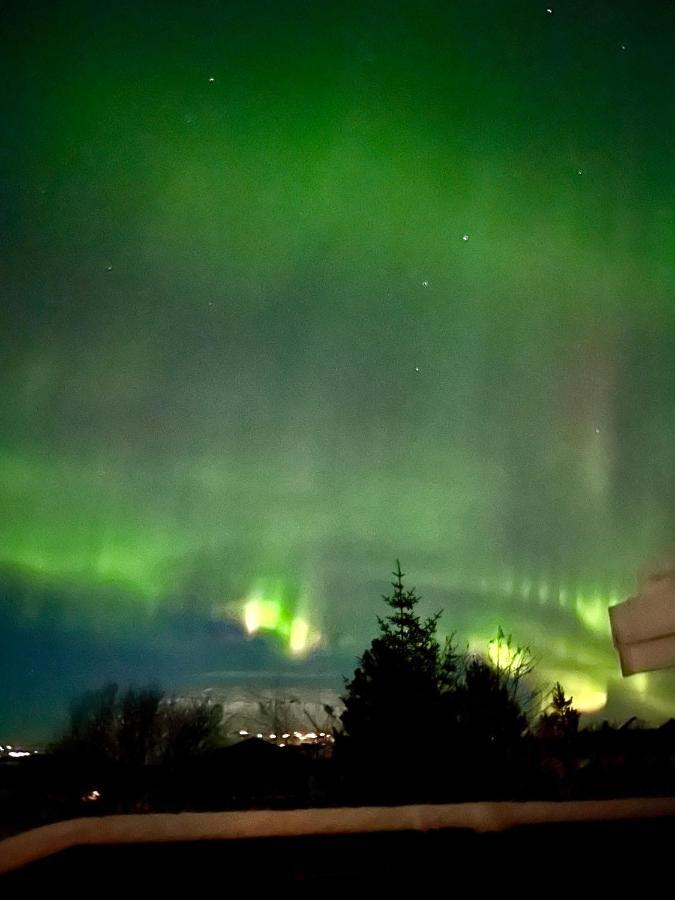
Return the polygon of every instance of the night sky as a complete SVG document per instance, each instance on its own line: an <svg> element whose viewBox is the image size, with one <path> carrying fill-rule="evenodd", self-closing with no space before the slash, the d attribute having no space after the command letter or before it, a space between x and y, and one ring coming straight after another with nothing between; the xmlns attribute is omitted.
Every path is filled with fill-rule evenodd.
<svg viewBox="0 0 675 900"><path fill-rule="evenodd" d="M536 2L532 0L293 2L252 0L173 2L23 2L3 3L0 74L0 739L50 735L75 692L106 682L158 679L171 690L262 679L338 685L373 635L396 556L429 613L443 607L442 630L477 648L501 625L537 652L541 680L560 679L582 709L661 720L675 711L673 671L622 680L609 634L607 606L634 591L638 578L675 549L675 114L675 11L670 0Z"/></svg>

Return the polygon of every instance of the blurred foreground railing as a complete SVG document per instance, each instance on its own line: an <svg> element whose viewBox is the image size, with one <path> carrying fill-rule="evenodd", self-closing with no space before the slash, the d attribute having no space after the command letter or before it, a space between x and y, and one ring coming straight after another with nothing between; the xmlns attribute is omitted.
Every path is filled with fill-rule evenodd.
<svg viewBox="0 0 675 900"><path fill-rule="evenodd" d="M290 837L465 829L481 832L503 831L518 826L641 820L675 816L675 797L556 802L482 802L442 805L237 811L200 813L116 815L98 818L89 817L63 821L27 831L0 841L0 874L7 873L70 848L91 846L174 843Z"/></svg>

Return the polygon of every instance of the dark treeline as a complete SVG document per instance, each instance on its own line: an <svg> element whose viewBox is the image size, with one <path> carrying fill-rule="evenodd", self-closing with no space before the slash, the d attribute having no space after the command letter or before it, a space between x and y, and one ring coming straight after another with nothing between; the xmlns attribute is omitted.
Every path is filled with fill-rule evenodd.
<svg viewBox="0 0 675 900"><path fill-rule="evenodd" d="M658 729L644 729L634 719L620 727L579 729L580 715L558 682L549 690L536 684L536 661L529 647L520 647L500 629L484 655L458 650L451 637L443 645L435 638L439 614L423 621L415 612L420 598L405 586L398 562L391 595L383 597L390 614L378 620L379 632L361 658L352 679L345 684L343 729L336 739L335 765L343 800L358 803L453 802L484 799L496 800L563 799L672 793L675 788L675 720Z"/></svg>
<svg viewBox="0 0 675 900"><path fill-rule="evenodd" d="M484 799L560 799L667 794L675 791L675 720L657 729L642 728L638 722L581 729L579 714L559 683L547 694L534 683L535 660L529 648L519 646L500 629L484 656L458 649L452 638L440 643L436 635L439 614L423 621L415 612L419 597L405 586L398 563L392 593L384 598L389 614L378 618L378 632L345 685L342 721L334 720L330 740L282 746L252 737L228 745L223 736L223 708L210 700L165 697L157 687L121 690L114 684L84 695L74 701L65 733L44 754L0 763L0 835L64 817L117 812L203 810L324 805L453 802Z"/></svg>

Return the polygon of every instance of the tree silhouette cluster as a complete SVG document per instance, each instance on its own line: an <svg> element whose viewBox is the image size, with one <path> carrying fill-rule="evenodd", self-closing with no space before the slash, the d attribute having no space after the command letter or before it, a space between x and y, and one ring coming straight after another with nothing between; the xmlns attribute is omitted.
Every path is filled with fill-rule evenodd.
<svg viewBox="0 0 675 900"><path fill-rule="evenodd" d="M223 709L209 700L165 697L157 687L120 689L113 684L81 696L72 706L68 728L51 753L30 757L19 766L5 767L6 791L13 820L37 823L55 815L51 798L60 797L60 815L149 810L215 809L357 803L451 802L482 799L585 798L671 792L675 741L675 721L655 729L644 729L632 719L623 726L579 729L580 715L557 682L542 713L545 695L532 684L536 661L529 648L519 646L500 628L484 654L457 650L452 636L442 641L437 636L440 613L424 618L418 614L419 595L406 587L398 560L390 594L383 597L388 613L378 619L378 631L345 686L341 722L332 706L303 709L299 699L260 698L257 705L258 724L265 722L268 741L239 730L245 739L228 745L223 739ZM292 735L300 725L317 733L330 732L330 740L305 743L303 734Z"/></svg>
<svg viewBox="0 0 675 900"><path fill-rule="evenodd" d="M403 582L404 575L397 560L392 595L382 597L392 612L384 618L378 617L379 632L361 658L353 677L345 686L343 723L344 733L339 747L350 782L368 793L395 800L438 795L439 791L455 797L463 790L473 793L480 789L493 795L517 781L521 750L529 725L528 713L538 698L528 682L536 663L529 648L514 645L512 638L500 629L486 656L457 651L450 637L442 645L435 636L440 613L424 620L415 611L420 599L414 589L406 589ZM570 700L567 715L572 716Z"/></svg>
<svg viewBox="0 0 675 900"><path fill-rule="evenodd" d="M157 687L136 688L132 687L121 693L117 684L109 684L99 690L86 693L76 700L71 708L69 728L55 747L58 751L74 753L125 766L141 766L176 762L207 750L218 742L222 710L220 706L209 701L164 698L163 692Z"/></svg>
<svg viewBox="0 0 675 900"><path fill-rule="evenodd" d="M483 654L457 649L452 638L438 638L440 612L425 618L418 614L419 595L406 585L398 560L390 594L383 597L388 613L378 618L378 632L361 656L352 677L345 682L343 715L324 703L304 707L298 698L260 697L254 706L252 733L239 728L235 742L225 740L228 718L213 700L167 697L156 687L120 689L113 683L74 701L67 730L50 751L0 765L0 834L66 817L117 812L242 809L357 804L441 803L473 800L580 799L671 794L675 767L675 719L651 730L632 719L620 727L580 728L580 715L558 682L547 696L532 683L537 662L529 648L520 646L500 628Z"/></svg>
<svg viewBox="0 0 675 900"><path fill-rule="evenodd" d="M136 811L152 808L160 797L165 796L176 773L219 743L222 708L208 701L166 698L158 687L132 688L120 692L117 684L109 684L100 689L83 694L72 704L68 726L62 737L51 748L54 755L63 761L84 800L95 800L102 811Z"/></svg>

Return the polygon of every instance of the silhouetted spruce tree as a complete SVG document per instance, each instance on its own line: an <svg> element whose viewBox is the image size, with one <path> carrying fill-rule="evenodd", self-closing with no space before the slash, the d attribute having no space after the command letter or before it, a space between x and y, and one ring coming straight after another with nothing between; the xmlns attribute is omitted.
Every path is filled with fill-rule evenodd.
<svg viewBox="0 0 675 900"><path fill-rule="evenodd" d="M382 597L392 612L387 617L378 617L379 633L362 656L351 680L346 682L342 720L344 731L343 746L352 765L352 776L356 771L372 792L381 794L380 799L396 800L423 793L439 757L439 751L452 723L448 702L456 672L456 659L450 640L442 647L436 639L436 629L440 613L423 620L415 613L419 598L414 589L405 589L398 559L392 595Z"/></svg>
<svg viewBox="0 0 675 900"><path fill-rule="evenodd" d="M551 695L551 699L548 709L540 717L538 731L541 737L568 740L577 735L580 714L573 706L573 697L567 698L560 683L556 682Z"/></svg>
<svg viewBox="0 0 675 900"><path fill-rule="evenodd" d="M580 713L572 706L573 698L567 698L560 683L556 682L551 694L549 705L540 717L537 726L537 733L541 772L546 780L548 790L553 790L557 796L565 798L573 795L578 771L578 762L575 750L575 744L578 731Z"/></svg>

